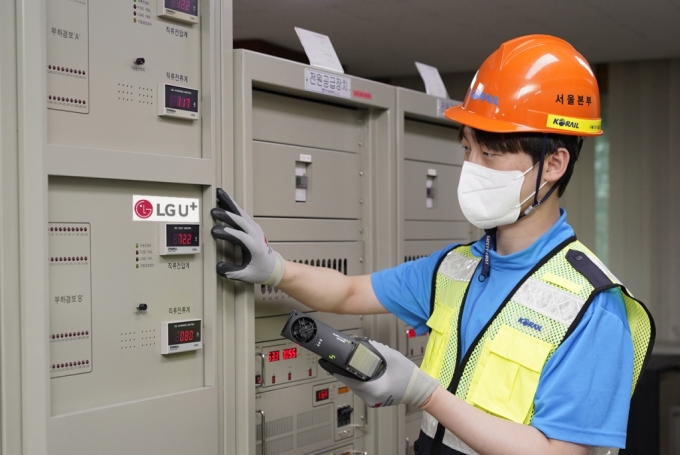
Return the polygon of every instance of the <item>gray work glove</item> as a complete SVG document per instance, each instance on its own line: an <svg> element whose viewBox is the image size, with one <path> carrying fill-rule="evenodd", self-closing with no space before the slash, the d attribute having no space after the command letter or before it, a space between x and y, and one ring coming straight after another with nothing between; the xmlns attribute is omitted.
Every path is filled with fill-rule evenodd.
<svg viewBox="0 0 680 455"><path fill-rule="evenodd" d="M217 192L218 207L211 210L211 215L214 220L227 224L227 226L216 224L210 232L215 239L225 240L240 247L242 251L242 265L226 262L217 262L217 274L230 279L273 286L277 286L283 276L284 264L283 258L269 246L268 242L260 226L230 198L224 190L218 187Z"/></svg>
<svg viewBox="0 0 680 455"><path fill-rule="evenodd" d="M323 359L319 359L319 365L334 376L338 380L346 385L370 407L379 407L403 404L418 406L422 405L432 394L440 383L420 369L410 360L397 351L376 341L369 341L380 353L385 360L386 368L380 376L367 381L349 377L347 372Z"/></svg>

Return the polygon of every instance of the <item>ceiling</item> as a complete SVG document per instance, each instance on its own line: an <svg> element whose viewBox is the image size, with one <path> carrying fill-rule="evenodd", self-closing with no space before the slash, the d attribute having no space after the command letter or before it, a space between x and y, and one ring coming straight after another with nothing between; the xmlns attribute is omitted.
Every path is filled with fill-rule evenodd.
<svg viewBox="0 0 680 455"><path fill-rule="evenodd" d="M680 0L350 0L233 0L234 40L259 39L294 50L303 50L294 30L295 26L328 35L342 63L350 74L368 78L384 78L417 75L414 62L418 61L437 67L442 74L476 70L483 60L505 40L522 35L536 33L552 34L566 39L593 64L600 63L680 57Z"/></svg>

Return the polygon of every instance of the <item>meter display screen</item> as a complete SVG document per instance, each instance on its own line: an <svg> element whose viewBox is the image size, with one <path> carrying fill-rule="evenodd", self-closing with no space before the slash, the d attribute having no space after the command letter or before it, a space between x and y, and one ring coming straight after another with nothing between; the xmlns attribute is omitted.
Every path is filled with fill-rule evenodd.
<svg viewBox="0 0 680 455"><path fill-rule="evenodd" d="M201 342L201 320L194 320L192 321L182 321L168 324L168 345L178 345L186 343Z"/></svg>
<svg viewBox="0 0 680 455"><path fill-rule="evenodd" d="M277 349L277 351L270 351L268 354L268 361L271 362L279 361L280 359L280 353Z"/></svg>
<svg viewBox="0 0 680 455"><path fill-rule="evenodd" d="M316 391L316 395L315 400L316 402L323 401L329 399L329 389L327 388Z"/></svg>
<svg viewBox="0 0 680 455"><path fill-rule="evenodd" d="M166 246L169 247L192 246L199 246L199 230L200 226L197 224L168 224L166 227Z"/></svg>
<svg viewBox="0 0 680 455"><path fill-rule="evenodd" d="M181 110L191 112L198 112L198 90L166 84L165 87L165 107L167 108ZM166 0L166 5L167 3L169 0Z"/></svg>
<svg viewBox="0 0 680 455"><path fill-rule="evenodd" d="M284 360L293 359L297 358L297 348L289 348L283 350L283 358Z"/></svg>
<svg viewBox="0 0 680 455"><path fill-rule="evenodd" d="M165 8L188 14L196 16L198 9L198 0L164 0L164 4Z"/></svg>

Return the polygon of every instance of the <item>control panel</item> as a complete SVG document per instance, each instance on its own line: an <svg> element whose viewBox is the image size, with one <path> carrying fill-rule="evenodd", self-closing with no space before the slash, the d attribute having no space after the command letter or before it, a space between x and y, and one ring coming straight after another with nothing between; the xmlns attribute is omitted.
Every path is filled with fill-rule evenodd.
<svg viewBox="0 0 680 455"><path fill-rule="evenodd" d="M50 0L47 4L47 66L48 144L202 158L202 144L200 114L202 89L200 2L196 0L140 0L99 2L88 0Z"/></svg>
<svg viewBox="0 0 680 455"><path fill-rule="evenodd" d="M316 378L318 365L317 361L318 357L311 352L291 342L280 340L256 345L256 354L257 358L255 382L257 387L265 388L286 383L291 383Z"/></svg>
<svg viewBox="0 0 680 455"><path fill-rule="evenodd" d="M356 431L366 425L366 406L350 389L324 372L324 379L317 382L285 387L272 391L256 395L256 403L258 414L265 416L265 438L267 447L282 446L289 448L286 452L292 455L304 455L341 441L353 439L361 434ZM262 445L262 420L258 424L258 446Z"/></svg>
<svg viewBox="0 0 680 455"><path fill-rule="evenodd" d="M429 334L428 332L418 335L413 327L406 327L403 332L403 336L405 341L405 355L410 358L422 357L424 355L426 346L429 338Z"/></svg>
<svg viewBox="0 0 680 455"><path fill-rule="evenodd" d="M204 360L202 350L205 339L203 312L203 269L201 253L163 255L169 238L160 234L180 227L178 235L190 237L177 243L191 243L200 249L201 224L196 222L183 223L180 218L199 219L201 188L187 185L142 183L78 178L52 177L49 181L49 225L50 327L49 334L52 413L58 415L200 388L204 385ZM174 217L179 221L167 223L155 221L160 211L163 219Z"/></svg>

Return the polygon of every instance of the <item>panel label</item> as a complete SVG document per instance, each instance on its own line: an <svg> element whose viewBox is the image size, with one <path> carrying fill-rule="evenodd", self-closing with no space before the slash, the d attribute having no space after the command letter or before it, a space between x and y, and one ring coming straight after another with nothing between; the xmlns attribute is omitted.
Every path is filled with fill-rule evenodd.
<svg viewBox="0 0 680 455"><path fill-rule="evenodd" d="M461 104L461 102L453 100L447 99L437 99L437 117L443 118L444 116L444 112L450 108Z"/></svg>
<svg viewBox="0 0 680 455"><path fill-rule="evenodd" d="M132 206L132 217L133 221L157 221L168 222L172 221L193 222L199 223L199 199L133 195Z"/></svg>
<svg viewBox="0 0 680 455"><path fill-rule="evenodd" d="M310 68L305 68L305 90L322 94L350 99L352 98L351 79L347 77L327 73Z"/></svg>

